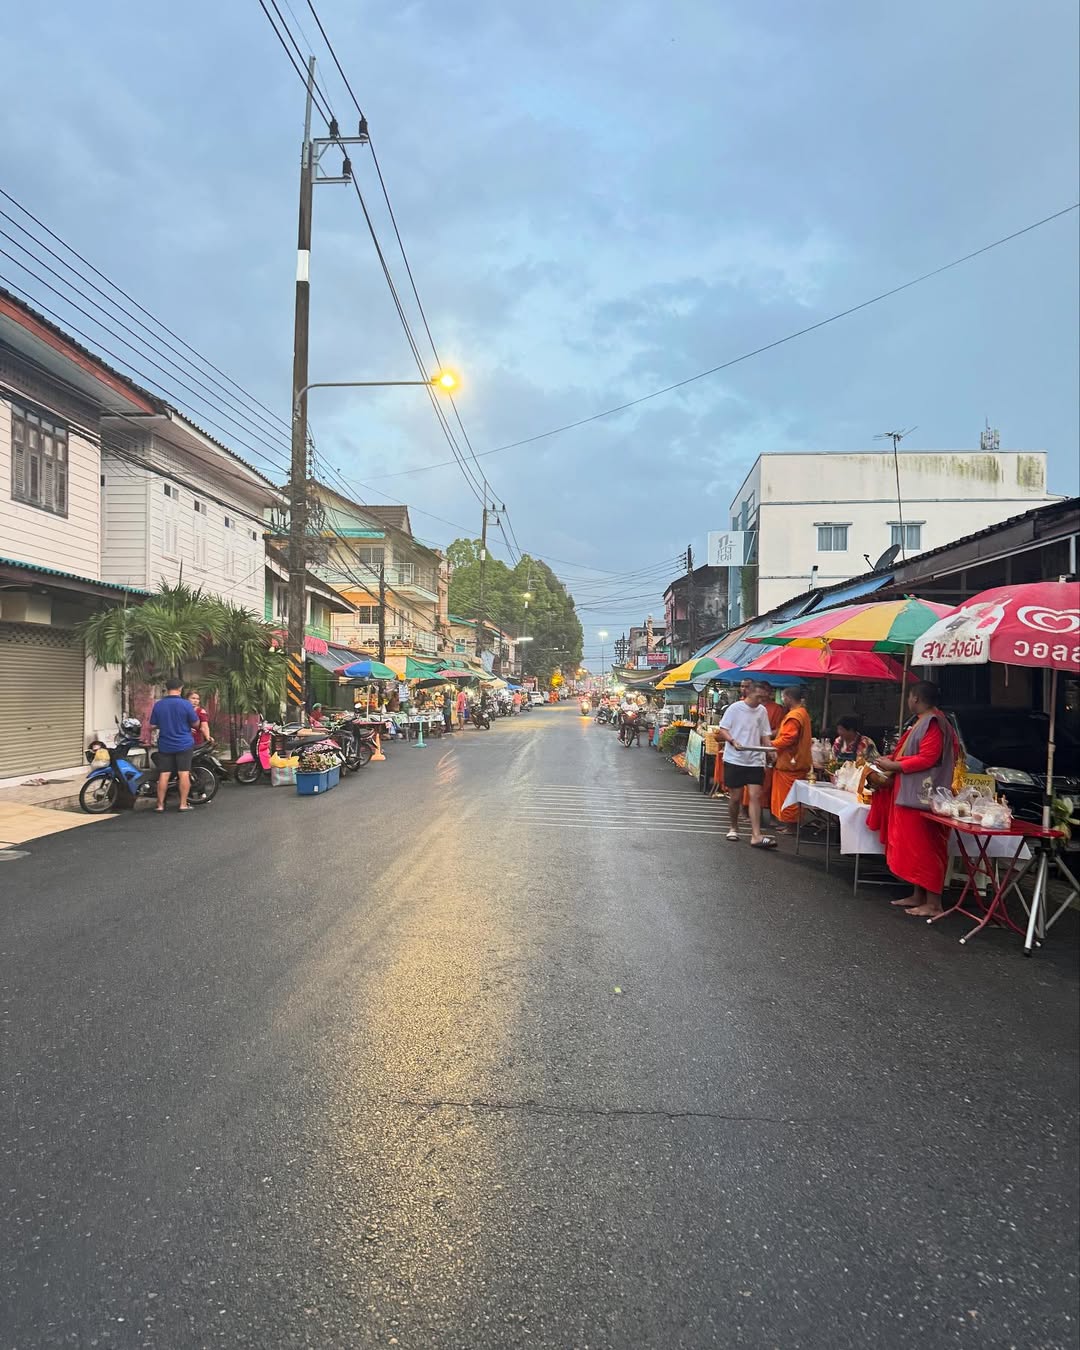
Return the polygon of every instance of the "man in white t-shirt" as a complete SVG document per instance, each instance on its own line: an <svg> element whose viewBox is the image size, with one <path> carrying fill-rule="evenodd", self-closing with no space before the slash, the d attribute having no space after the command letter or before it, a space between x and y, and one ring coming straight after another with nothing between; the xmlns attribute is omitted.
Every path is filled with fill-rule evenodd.
<svg viewBox="0 0 1080 1350"><path fill-rule="evenodd" d="M723 758L724 785L729 799L729 828L727 840L738 841L737 827L744 790L747 796L751 828L751 847L765 849L777 848L776 840L761 833L762 796L767 748L771 750L772 732L767 713L762 705L767 690L757 682L750 684L742 699L727 708L719 725L719 736L724 743Z"/></svg>

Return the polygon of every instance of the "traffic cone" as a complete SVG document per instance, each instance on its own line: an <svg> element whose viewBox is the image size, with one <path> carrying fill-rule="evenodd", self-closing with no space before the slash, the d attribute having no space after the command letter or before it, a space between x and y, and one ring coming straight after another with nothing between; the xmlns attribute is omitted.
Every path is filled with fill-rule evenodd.
<svg viewBox="0 0 1080 1350"><path fill-rule="evenodd" d="M426 748L426 744L424 738L424 725L422 719L418 725L418 734L416 739L415 748Z"/></svg>
<svg viewBox="0 0 1080 1350"><path fill-rule="evenodd" d="M385 762L386 758L381 749L381 736L377 731L376 736L376 743L375 750L370 762Z"/></svg>

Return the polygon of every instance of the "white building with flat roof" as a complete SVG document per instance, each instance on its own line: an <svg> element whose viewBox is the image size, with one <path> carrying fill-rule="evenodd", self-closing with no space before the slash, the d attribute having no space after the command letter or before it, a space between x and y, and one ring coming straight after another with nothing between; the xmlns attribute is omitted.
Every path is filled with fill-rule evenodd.
<svg viewBox="0 0 1080 1350"><path fill-rule="evenodd" d="M733 622L770 609L813 586L831 584L865 573L892 547L905 559L1057 499L1046 492L1046 453L1042 451L901 451L895 459L892 449L854 453L780 452L759 455L730 506L730 529L748 532L741 586L730 587Z"/></svg>

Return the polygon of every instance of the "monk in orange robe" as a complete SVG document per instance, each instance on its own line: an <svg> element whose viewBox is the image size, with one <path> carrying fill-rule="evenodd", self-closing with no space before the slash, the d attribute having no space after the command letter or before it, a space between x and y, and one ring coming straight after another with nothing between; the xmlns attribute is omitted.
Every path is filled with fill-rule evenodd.
<svg viewBox="0 0 1080 1350"><path fill-rule="evenodd" d="M766 681L759 681L760 686L766 691L764 700L760 705L766 712L772 734L776 734L784 718L784 710L776 701L772 685ZM772 799L771 795L773 775L773 769L766 766L761 797L762 803L772 809ZM749 793L746 789L743 798L744 811L748 809L749 801Z"/></svg>
<svg viewBox="0 0 1080 1350"><path fill-rule="evenodd" d="M812 765L812 732L810 715L805 707L805 694L801 688L793 686L783 690L783 716L772 744L777 752L773 775L770 807L773 817L789 826L799 820L801 807L796 806L785 809L784 803L795 781L807 777ZM792 832L782 827L782 832Z"/></svg>
<svg viewBox="0 0 1080 1350"><path fill-rule="evenodd" d="M908 695L908 707L917 719L904 735L892 757L879 756L875 767L894 776L890 785L874 791L867 824L878 831L886 852L886 862L893 875L913 885L912 893L891 903L915 917L935 918L944 912L941 898L948 859L948 831L929 819L924 799L935 787L951 787L955 763L960 750L956 734L939 707L939 688L929 681L914 684Z"/></svg>

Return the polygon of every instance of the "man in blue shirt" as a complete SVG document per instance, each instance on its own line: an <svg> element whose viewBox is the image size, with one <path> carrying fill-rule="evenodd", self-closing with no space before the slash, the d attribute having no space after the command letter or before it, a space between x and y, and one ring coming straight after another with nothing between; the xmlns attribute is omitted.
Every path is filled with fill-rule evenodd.
<svg viewBox="0 0 1080 1350"><path fill-rule="evenodd" d="M189 810L190 773L194 743L193 729L198 725L198 717L191 703L181 695L182 681L171 677L166 687L166 697L155 702L150 718L150 725L158 729L158 753L157 812L163 812L171 775L175 770L178 781L181 811Z"/></svg>

